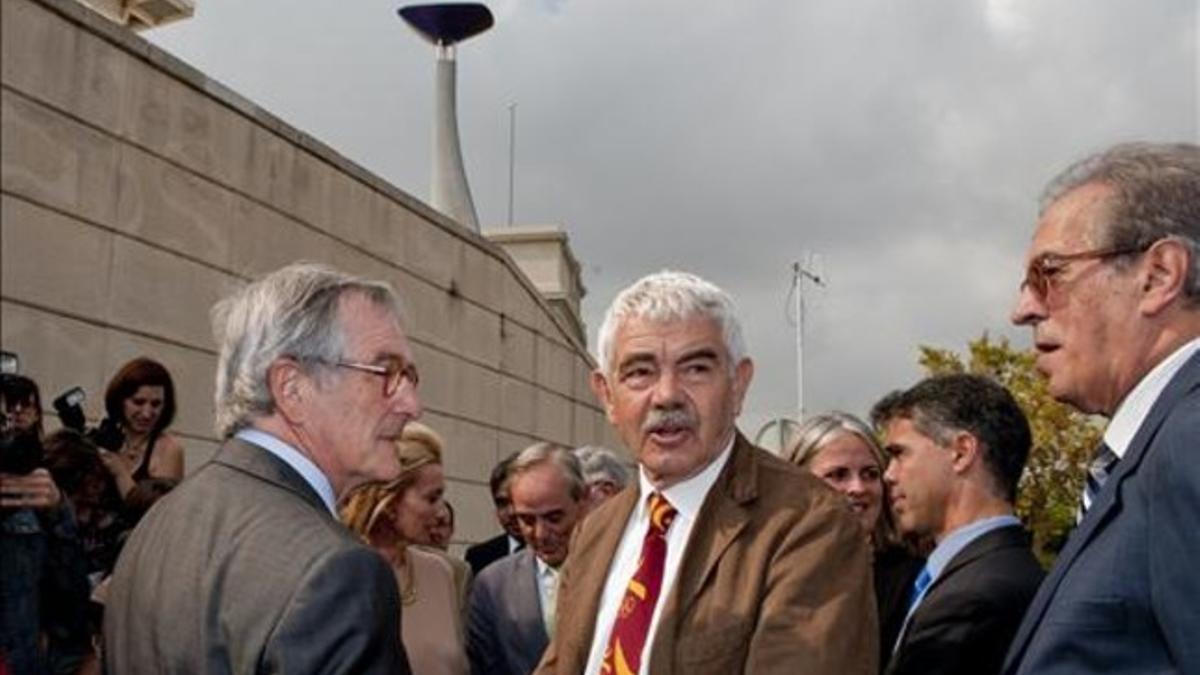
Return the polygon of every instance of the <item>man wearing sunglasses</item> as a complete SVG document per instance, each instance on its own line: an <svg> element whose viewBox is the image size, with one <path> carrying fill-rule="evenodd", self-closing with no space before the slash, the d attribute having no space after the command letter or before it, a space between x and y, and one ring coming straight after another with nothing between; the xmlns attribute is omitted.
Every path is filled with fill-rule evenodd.
<svg viewBox="0 0 1200 675"><path fill-rule="evenodd" d="M213 315L219 349L215 405L218 430L226 440L211 462L197 470L143 519L124 548L113 575L105 617L105 661L109 673L409 673L409 666L400 642L400 604L392 568L337 521L335 506L342 496L362 482L394 480L400 469L394 445L407 423L420 415L416 370L400 318L398 300L389 286L352 277L318 265L296 264L253 282L218 304Z"/></svg>
<svg viewBox="0 0 1200 675"><path fill-rule="evenodd" d="M1011 319L1032 328L1038 369L1047 375L1051 395L1085 412L1111 418L1102 443L1088 467L1079 510L1079 524L1036 596L1009 651L1006 673L1199 673L1200 664L1200 576L1195 571L1200 555L1200 254L1200 147L1189 145L1130 144L1118 146L1072 166L1050 185L1028 256L1027 272Z"/></svg>

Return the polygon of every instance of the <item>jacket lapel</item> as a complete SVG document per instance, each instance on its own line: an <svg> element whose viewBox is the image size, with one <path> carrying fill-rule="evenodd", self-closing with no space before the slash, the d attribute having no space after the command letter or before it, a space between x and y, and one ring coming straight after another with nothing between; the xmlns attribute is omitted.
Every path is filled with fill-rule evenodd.
<svg viewBox="0 0 1200 675"><path fill-rule="evenodd" d="M681 618L686 616L721 558L748 523L743 507L757 498L757 478L758 466L753 447L741 434L737 432L730 457L698 513L672 589L660 616L651 652L649 673L671 673L675 639L679 631Z"/></svg>
<svg viewBox="0 0 1200 675"><path fill-rule="evenodd" d="M596 630L596 617L609 570L628 520L637 504L639 495L638 485L636 481L596 511L588 515L572 540L569 568L565 569L565 581L569 584L570 606L559 603L559 611L566 610L567 616L559 615L556 637L565 641L578 642L558 650L559 658L564 660L558 672L583 672ZM563 590L560 586L560 599L564 597ZM567 656L574 660L567 663Z"/></svg>
<svg viewBox="0 0 1200 675"><path fill-rule="evenodd" d="M313 487L297 472L286 463L265 449L236 438L232 438L223 444L211 461L252 475L269 483L294 493L320 511L332 517L325 503Z"/></svg>
<svg viewBox="0 0 1200 675"><path fill-rule="evenodd" d="M1009 653L1010 661L1015 655L1023 652L1068 570L1093 537L1110 518L1119 502L1119 485L1140 466L1153 439L1168 415L1182 397L1200 385L1200 352L1188 360L1159 396L1133 438L1123 458L1117 463L1116 470L1107 481L1082 521L1070 537L1047 578L1040 587L1019 629Z"/></svg>

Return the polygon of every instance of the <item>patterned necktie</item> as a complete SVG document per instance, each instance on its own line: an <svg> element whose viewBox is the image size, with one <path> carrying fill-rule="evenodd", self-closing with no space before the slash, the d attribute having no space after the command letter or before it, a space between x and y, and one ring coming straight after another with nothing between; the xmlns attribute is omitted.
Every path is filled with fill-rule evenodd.
<svg viewBox="0 0 1200 675"><path fill-rule="evenodd" d="M1088 468L1079 514L1079 521L1094 502L1101 489L1111 473L1119 458L1106 444L1102 443L1098 448Z"/></svg>
<svg viewBox="0 0 1200 675"><path fill-rule="evenodd" d="M602 675L636 675L640 669L644 645L662 585L667 549L666 534L677 513L674 507L658 493L652 493L648 502L649 524L644 538L638 565L622 598L605 653L601 671Z"/></svg>

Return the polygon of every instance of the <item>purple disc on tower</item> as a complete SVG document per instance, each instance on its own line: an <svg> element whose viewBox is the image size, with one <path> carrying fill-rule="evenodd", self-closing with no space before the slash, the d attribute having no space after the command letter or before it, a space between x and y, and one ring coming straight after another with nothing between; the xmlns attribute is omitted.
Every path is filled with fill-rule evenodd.
<svg viewBox="0 0 1200 675"><path fill-rule="evenodd" d="M490 28L494 22L493 15L485 5L478 3L450 3L439 4L410 5L397 10L400 16L414 29L434 44L451 45L469 38Z"/></svg>

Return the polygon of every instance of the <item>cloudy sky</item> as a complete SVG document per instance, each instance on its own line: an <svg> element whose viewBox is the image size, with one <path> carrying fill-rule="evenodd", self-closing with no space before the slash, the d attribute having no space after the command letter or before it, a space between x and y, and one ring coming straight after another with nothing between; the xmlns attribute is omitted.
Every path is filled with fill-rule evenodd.
<svg viewBox="0 0 1200 675"><path fill-rule="evenodd" d="M562 223L584 268L585 317L592 338L606 304L618 289L645 273L667 267L694 270L734 294L758 368L742 424L750 432L772 415L795 414L795 333L788 306L792 262L817 253L826 287L806 290L805 408L864 412L879 395L915 380L918 344L959 348L985 331L1028 343L1007 321L1041 187L1057 170L1090 151L1121 140L1200 140L1197 0L741 0L720 3L689 0L505 0L490 3L497 26L459 48L459 127L476 205L485 227L502 225L508 216L508 104L517 103L516 220L520 223ZM194 19L146 33L147 38L416 197L427 198L432 105L432 50L395 16L396 3L379 0L198 0Z"/></svg>

